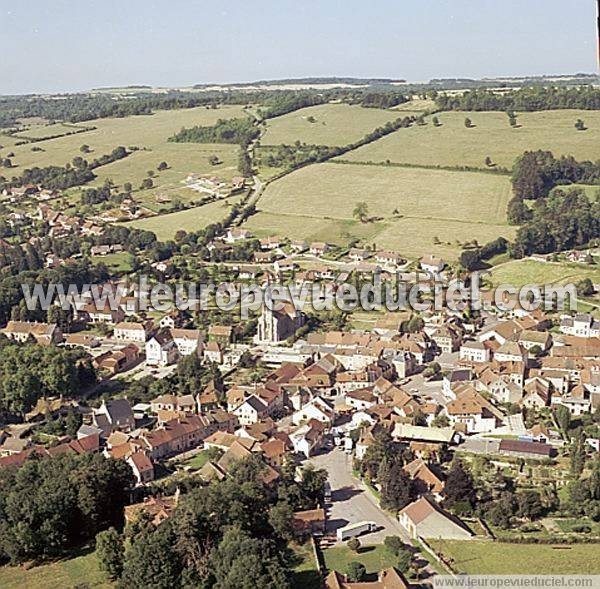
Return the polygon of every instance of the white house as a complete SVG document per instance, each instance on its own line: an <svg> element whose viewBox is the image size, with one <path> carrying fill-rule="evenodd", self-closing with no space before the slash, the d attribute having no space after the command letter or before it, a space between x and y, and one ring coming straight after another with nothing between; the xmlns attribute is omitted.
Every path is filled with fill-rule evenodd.
<svg viewBox="0 0 600 589"><path fill-rule="evenodd" d="M585 313L580 313L573 317L566 315L561 315L560 331L565 334L574 336L587 338L600 337L600 321L594 318L591 314Z"/></svg>
<svg viewBox="0 0 600 589"><path fill-rule="evenodd" d="M255 395L251 395L240 404L233 412L233 413L238 419L241 426L257 423L268 416L268 405L258 397Z"/></svg>
<svg viewBox="0 0 600 589"><path fill-rule="evenodd" d="M297 411L292 416L292 423L295 425L299 425L314 420L318 421L328 426L332 426L335 416L334 411L330 405L320 397L317 397Z"/></svg>
<svg viewBox="0 0 600 589"><path fill-rule="evenodd" d="M443 269L445 265L445 261L441 258L434 255L429 255L423 257L419 260L420 268L425 271L432 275L439 274Z"/></svg>
<svg viewBox="0 0 600 589"><path fill-rule="evenodd" d="M145 345L146 364L157 366L166 366L175 362L178 357L178 350L169 330L161 330L147 341Z"/></svg>
<svg viewBox="0 0 600 589"><path fill-rule="evenodd" d="M466 342L459 348L459 356L460 360L465 360L471 362L488 362L490 359L490 350L482 342L476 341L469 341L471 342Z"/></svg>
<svg viewBox="0 0 600 589"><path fill-rule="evenodd" d="M143 343L146 341L147 332L146 327L144 324L137 322L120 322L115 325L113 332L113 338L120 341L129 341Z"/></svg>
<svg viewBox="0 0 600 589"><path fill-rule="evenodd" d="M183 329L171 328L170 333L180 355L183 356L188 356L196 352L201 344L201 333L199 330L191 329Z"/></svg>

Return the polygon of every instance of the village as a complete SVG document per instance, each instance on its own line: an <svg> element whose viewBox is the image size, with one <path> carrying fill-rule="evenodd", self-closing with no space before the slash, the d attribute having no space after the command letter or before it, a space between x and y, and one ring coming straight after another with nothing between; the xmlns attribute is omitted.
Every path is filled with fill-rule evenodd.
<svg viewBox="0 0 600 589"><path fill-rule="evenodd" d="M225 480L238 462L258 457L264 465L262 481L276 490L284 470L325 469L329 477L316 508L293 513L296 536L313 538L319 571L330 570L325 579L327 589L353 589L351 576L325 565L331 550L381 545L396 536L412 549L411 565L400 571L391 566L360 587L395 589L428 579L431 575L463 572L444 550L443 541L493 542L499 536L509 540L527 533L552 534L571 500L574 452L580 461L578 476L599 462L600 322L588 313L529 311L518 304L508 312L492 307L479 311L442 309L423 313L376 313L367 328L331 315L285 305L281 310L255 309L247 322L232 314L201 311L194 300L187 311L139 310L140 293L126 275L112 275L106 282L70 298L69 316L56 322L10 319L1 331L7 339L22 344L78 350L87 356L97 378L79 398L42 396L20 416L16 415L0 431L0 468L20 467L33 456L51 459L59 455L97 453L126 462L135 478L137 501L125 508L127 522L146 512L157 526L170 517L179 496L163 492L190 479L202 485ZM255 239L249 231L230 224L206 243L207 258L195 267L238 288L247 283L315 284L334 288L350 280L367 283L376 274L380 279L450 283L457 276L454 268L432 254L411 262L395 252L356 247L344 250L323 242L306 243L275 237ZM106 219L82 220L68 218L42 203L29 222L47 224L54 240L75 234L90 240L89 255L98 258L132 249L128 243L102 243ZM482 479L499 476L516 498L527 497L528 504L500 517L497 510L507 498L498 490L475 497ZM147 264L156 281L180 278L183 255L177 253ZM117 307L97 303L97 294L118 287L125 293ZM598 497L578 507L584 521L599 521ZM69 434L48 434L48 425L69 419L81 425ZM48 269L75 262L49 252L43 263ZM172 380L193 375L185 394ZM141 400L127 393L142 382L146 388Z"/></svg>

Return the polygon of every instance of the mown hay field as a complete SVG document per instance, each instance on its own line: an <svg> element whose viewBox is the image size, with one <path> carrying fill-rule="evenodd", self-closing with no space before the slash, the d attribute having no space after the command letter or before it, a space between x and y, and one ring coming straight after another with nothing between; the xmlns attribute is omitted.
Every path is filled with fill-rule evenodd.
<svg viewBox="0 0 600 589"><path fill-rule="evenodd" d="M510 182L503 176L478 173L328 163L306 167L275 181L267 187L258 204L259 213L248 220L246 226L258 235L277 235L346 244L355 239L382 247L392 248L412 258L430 252L456 259L464 242L475 240L483 243L501 235L511 238L515 229L506 225L506 205L510 197ZM364 224L354 218L353 211L358 201L367 203L371 220Z"/></svg>

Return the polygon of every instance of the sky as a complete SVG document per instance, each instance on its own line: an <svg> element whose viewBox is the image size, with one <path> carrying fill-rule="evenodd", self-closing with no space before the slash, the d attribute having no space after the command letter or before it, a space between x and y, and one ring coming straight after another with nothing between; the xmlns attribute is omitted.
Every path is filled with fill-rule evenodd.
<svg viewBox="0 0 600 589"><path fill-rule="evenodd" d="M220 83L314 76L382 77L422 82L435 77L485 77L596 72L595 0L379 0L17 0L0 0L0 94L81 91L99 87L144 84L155 86L188 86L198 83Z"/></svg>

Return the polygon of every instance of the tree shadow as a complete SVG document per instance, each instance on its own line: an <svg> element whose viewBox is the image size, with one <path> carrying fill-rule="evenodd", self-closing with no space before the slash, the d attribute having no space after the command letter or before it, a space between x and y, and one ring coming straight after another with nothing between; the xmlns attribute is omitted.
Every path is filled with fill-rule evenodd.
<svg viewBox="0 0 600 589"><path fill-rule="evenodd" d="M344 501L348 500L364 492L362 490L347 486L332 491L332 502Z"/></svg>

